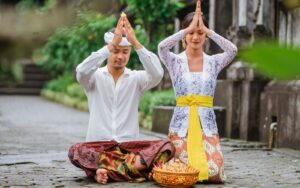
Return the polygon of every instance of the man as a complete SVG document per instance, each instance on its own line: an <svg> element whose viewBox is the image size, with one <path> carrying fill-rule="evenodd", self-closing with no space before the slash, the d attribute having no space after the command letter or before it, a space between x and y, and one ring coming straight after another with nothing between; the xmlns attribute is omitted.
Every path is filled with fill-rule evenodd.
<svg viewBox="0 0 300 188"><path fill-rule="evenodd" d="M77 79L80 84L84 87L88 100L90 114L89 125L86 139L87 143L81 143L73 145L69 151L69 157L72 163L78 167L82 168L88 176L94 176L98 183L105 183L109 180L118 181L141 181L145 180L147 176L145 174L149 173L153 165L165 162L173 156L174 152L174 146L168 141L137 141L139 138L138 113L138 104L143 92L157 85L163 77L163 70L158 58L155 54L149 51L139 43L129 22L126 16L121 16L114 32L107 32L104 37L106 44L108 45L93 53L80 64L76 67ZM131 50L131 45L135 48L140 60L146 71L133 71L125 67L128 62ZM108 63L105 67L99 68L107 58Z"/></svg>

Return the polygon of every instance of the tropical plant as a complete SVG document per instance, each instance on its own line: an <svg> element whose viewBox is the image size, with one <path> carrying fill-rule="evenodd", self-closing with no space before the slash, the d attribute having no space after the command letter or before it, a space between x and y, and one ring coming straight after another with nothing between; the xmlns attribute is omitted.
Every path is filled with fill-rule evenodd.
<svg viewBox="0 0 300 188"><path fill-rule="evenodd" d="M278 42L257 42L251 48L247 48L240 50L239 57L242 60L248 63L254 67L258 71L263 74L272 78L283 80L298 79L300 78L300 49L295 47L279 45Z"/></svg>
<svg viewBox="0 0 300 188"><path fill-rule="evenodd" d="M141 26L145 29L147 40L147 44L150 49L156 51L158 43L164 38L174 31L174 23L173 19L176 15L178 10L184 6L184 4L175 0L160 0L159 2L156 0L123 0L122 2L127 4L128 10L134 17L134 23Z"/></svg>
<svg viewBox="0 0 300 188"><path fill-rule="evenodd" d="M114 26L116 22L116 18L113 16L108 17L94 12L87 12L83 13L78 13L78 20L76 25L70 28L63 27L57 30L54 35L51 36L46 44L42 49L38 50L35 54L35 58L36 62L50 72L52 76L56 77L65 73L73 74L72 73L77 65L92 52L96 51L100 48L105 45L103 37L104 33Z"/></svg>

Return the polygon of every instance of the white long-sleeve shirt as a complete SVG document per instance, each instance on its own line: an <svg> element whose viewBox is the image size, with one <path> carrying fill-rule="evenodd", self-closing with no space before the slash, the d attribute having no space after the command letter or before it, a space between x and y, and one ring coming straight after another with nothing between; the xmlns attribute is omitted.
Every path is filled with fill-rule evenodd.
<svg viewBox="0 0 300 188"><path fill-rule="evenodd" d="M143 47L143 48L136 50L145 70L141 70L137 71L126 68L115 84L113 77L108 71L107 66L99 68L110 55L109 49L105 46L96 52L94 52L76 67L76 76L78 81L84 88L88 99L89 111L90 112L89 123L86 139L86 141L116 140L118 142L131 141L138 140L139 136L138 113L138 104L143 92L157 85L161 80L163 76L163 70L160 62L157 56Z"/></svg>

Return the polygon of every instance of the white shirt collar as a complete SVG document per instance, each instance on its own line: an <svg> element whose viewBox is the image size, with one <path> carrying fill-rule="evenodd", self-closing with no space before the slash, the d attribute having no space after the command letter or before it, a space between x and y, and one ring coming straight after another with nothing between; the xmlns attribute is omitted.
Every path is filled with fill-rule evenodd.
<svg viewBox="0 0 300 188"><path fill-rule="evenodd" d="M131 70L126 67L125 68L123 74L125 75L129 75L131 71ZM103 67L102 70L105 74L110 74L108 70L107 65Z"/></svg>

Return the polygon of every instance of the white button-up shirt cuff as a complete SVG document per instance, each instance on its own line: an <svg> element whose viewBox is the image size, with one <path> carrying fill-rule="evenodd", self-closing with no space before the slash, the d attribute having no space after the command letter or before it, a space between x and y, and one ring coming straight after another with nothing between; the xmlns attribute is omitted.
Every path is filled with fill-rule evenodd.
<svg viewBox="0 0 300 188"><path fill-rule="evenodd" d="M100 52L104 57L108 58L110 54L110 52L107 46L108 45L105 46L97 51L98 52Z"/></svg>

